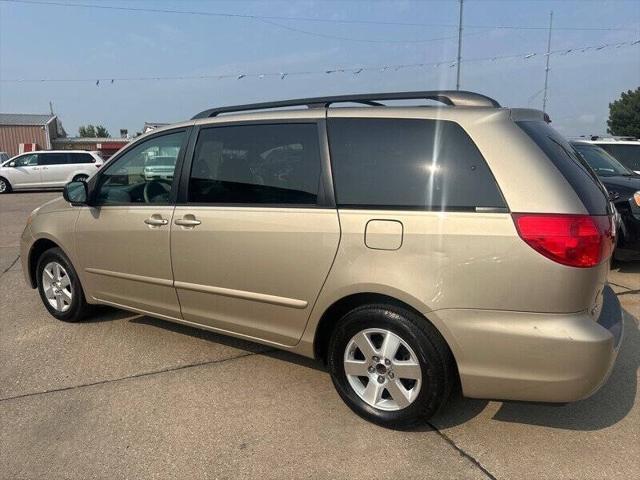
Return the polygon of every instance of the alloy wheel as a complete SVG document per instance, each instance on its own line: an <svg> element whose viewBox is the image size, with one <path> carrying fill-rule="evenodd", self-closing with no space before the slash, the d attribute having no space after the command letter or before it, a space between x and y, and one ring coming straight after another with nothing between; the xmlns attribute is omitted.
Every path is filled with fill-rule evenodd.
<svg viewBox="0 0 640 480"><path fill-rule="evenodd" d="M59 312L66 312L71 306L73 296L73 292L71 284L71 280L66 270L57 262L53 261L46 264L42 273L42 284L45 297L52 308Z"/></svg>
<svg viewBox="0 0 640 480"><path fill-rule="evenodd" d="M403 409L410 405L418 396L422 382L422 371L416 355L407 342L390 330L374 328L363 330L352 337L345 350L343 363L346 377L350 385L358 396L369 405L375 408L388 411L395 411Z"/></svg>

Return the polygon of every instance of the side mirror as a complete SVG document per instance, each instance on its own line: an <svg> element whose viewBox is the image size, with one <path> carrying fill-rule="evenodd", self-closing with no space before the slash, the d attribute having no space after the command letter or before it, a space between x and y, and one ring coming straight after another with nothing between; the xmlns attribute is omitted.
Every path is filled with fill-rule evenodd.
<svg viewBox="0 0 640 480"><path fill-rule="evenodd" d="M12 161L8 163L7 166L10 167L14 167L16 166L16 162L14 161Z"/></svg>
<svg viewBox="0 0 640 480"><path fill-rule="evenodd" d="M88 187L86 182L82 181L73 181L65 185L64 189L63 194L64 199L70 203L75 206L87 205L88 197Z"/></svg>

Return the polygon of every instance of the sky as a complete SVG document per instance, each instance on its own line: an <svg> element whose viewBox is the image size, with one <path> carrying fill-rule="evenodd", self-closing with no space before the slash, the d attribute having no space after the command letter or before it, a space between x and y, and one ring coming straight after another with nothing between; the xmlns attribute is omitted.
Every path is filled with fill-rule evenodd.
<svg viewBox="0 0 640 480"><path fill-rule="evenodd" d="M123 127L131 134L142 130L144 122L170 123L185 120L204 109L219 106L304 97L371 92L447 89L455 88L457 43L458 1L313 1L101 0L44 0L38 4L0 0L0 113L48 113L50 101L69 135L76 135L80 124L103 124L115 137ZM479 28L484 27L547 27L553 10L552 52L640 40L640 1L592 1L464 0L461 88L489 95L508 107L542 108L548 30L544 28ZM640 86L640 44L551 55L547 111L554 127L567 136L605 133L608 105L623 91ZM191 14L129 10L84 8L80 5L187 11ZM232 16L202 15L197 12L228 14ZM504 56L513 58L480 61L476 60ZM421 67L395 67L410 64L428 64ZM261 78L247 74L274 73ZM318 72L299 76L293 72ZM351 71L323 73L344 68ZM375 67L357 73L359 67Z"/></svg>

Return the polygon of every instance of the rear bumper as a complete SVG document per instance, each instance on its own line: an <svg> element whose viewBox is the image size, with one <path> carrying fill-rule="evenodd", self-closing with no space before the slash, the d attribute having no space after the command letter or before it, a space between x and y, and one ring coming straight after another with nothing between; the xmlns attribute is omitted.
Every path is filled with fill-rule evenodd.
<svg viewBox="0 0 640 480"><path fill-rule="evenodd" d="M446 310L435 312L446 327L452 349L458 365L464 395L468 397L528 401L555 402L571 402L590 396L604 384L612 369L620 347L623 333L622 312L619 301L608 285L603 292L603 305L596 320L587 312L571 314L540 314L525 312L460 310Z"/></svg>

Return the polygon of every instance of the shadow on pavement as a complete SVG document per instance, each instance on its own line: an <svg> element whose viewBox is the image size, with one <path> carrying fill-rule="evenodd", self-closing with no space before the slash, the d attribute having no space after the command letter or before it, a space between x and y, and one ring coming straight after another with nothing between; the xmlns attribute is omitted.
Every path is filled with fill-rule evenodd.
<svg viewBox="0 0 640 480"><path fill-rule="evenodd" d="M635 404L637 386L637 371L640 365L640 334L638 330L638 319L624 311L624 337L620 352L612 373L608 381L598 392L588 399L565 405L544 404L523 402L503 402L499 409L491 419L499 421L541 426L568 430L585 431L599 430L613 425L625 418ZM481 400L457 398L440 414L432 422L440 428L447 428L463 424L481 413L489 402Z"/></svg>
<svg viewBox="0 0 640 480"><path fill-rule="evenodd" d="M93 314L81 323L93 323L126 320L134 324L153 326L165 330L215 343L265 355L269 357L321 371L327 371L321 362L285 351L249 341L182 324L176 323L142 315L102 305L97 305Z"/></svg>
<svg viewBox="0 0 640 480"><path fill-rule="evenodd" d="M640 334L638 328L638 319L624 311L624 340L615 367L607 383L592 397L575 403L560 405L520 402L503 402L493 419L498 421L518 423L570 430L587 431L603 429L623 420L633 407L636 398L637 382L637 371L640 365ZM260 354L320 371L326 373L326 369L320 362L284 351L278 350L255 343L180 324L170 322L107 307L98 307L94 316L88 322L127 320L132 323L157 327L166 330ZM434 418L432 423L439 428L448 428L463 424L477 416L485 409L490 401L463 398L457 392L443 411Z"/></svg>

